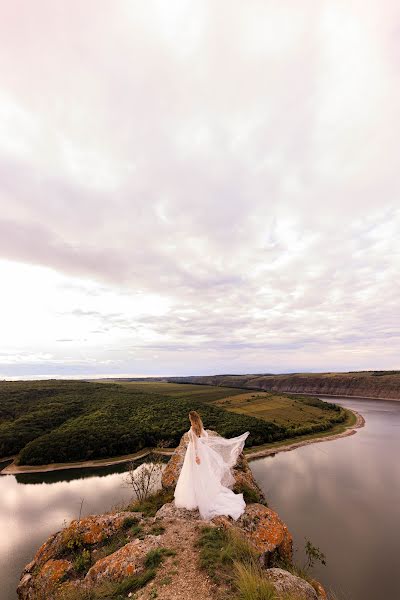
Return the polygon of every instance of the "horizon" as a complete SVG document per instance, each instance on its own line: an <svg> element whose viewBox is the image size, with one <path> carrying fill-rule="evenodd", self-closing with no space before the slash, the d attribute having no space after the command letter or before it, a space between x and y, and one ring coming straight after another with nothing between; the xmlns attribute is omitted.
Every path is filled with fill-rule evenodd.
<svg viewBox="0 0 400 600"><path fill-rule="evenodd" d="M120 2L116 7L92 1L21 2L4 4L0 25L2 82L0 92L0 276L3 286L0 302L0 379L120 377L128 373L163 377L172 372L191 374L262 372L267 364L275 374L399 369L400 225L398 150L400 135L400 6L392 0L379 4L357 0L327 5L311 0L295 5L287 0L276 3L150 1Z"/></svg>
<svg viewBox="0 0 400 600"><path fill-rule="evenodd" d="M102 374L94 376L89 374L85 376L65 375L61 376L55 375L42 375L35 377L21 376L6 378L0 378L0 381L32 381L55 380L71 380L78 381L108 379L128 379L132 378L137 379L169 378L202 377L235 376L255 375L259 376L304 375L342 374L359 373L375 373L375 372L392 374L393 372L400 374L400 370L387 369L383 370L379 369L366 369L368 370L346 371L288 371L273 373L269 372L261 373L252 373L248 372L244 373L211 373L203 374L175 375L168 374L160 375L122 374Z"/></svg>

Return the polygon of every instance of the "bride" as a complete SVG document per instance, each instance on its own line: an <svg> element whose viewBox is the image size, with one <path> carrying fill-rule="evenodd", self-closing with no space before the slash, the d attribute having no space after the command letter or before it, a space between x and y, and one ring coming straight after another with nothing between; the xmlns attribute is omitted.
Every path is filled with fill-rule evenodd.
<svg viewBox="0 0 400 600"><path fill-rule="evenodd" d="M236 494L229 488L235 481L231 469L235 464L240 453L243 449L246 437L251 433L248 431L239 436L228 439L218 436L209 436L205 430L200 415L195 411L190 411L189 416L191 427L188 433L189 441L181 471L176 486L174 494L176 507L191 509L198 508L202 519L208 520L218 515L228 515L237 520L244 511L246 505L242 493Z"/></svg>

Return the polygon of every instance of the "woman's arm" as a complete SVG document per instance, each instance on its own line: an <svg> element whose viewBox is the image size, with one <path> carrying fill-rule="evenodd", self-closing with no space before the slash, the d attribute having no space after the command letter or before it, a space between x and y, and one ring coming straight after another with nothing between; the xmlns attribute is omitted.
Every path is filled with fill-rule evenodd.
<svg viewBox="0 0 400 600"><path fill-rule="evenodd" d="M195 459L197 464L200 464L200 459L198 455L198 446L197 437L195 433L191 430L192 441L194 446L195 455Z"/></svg>

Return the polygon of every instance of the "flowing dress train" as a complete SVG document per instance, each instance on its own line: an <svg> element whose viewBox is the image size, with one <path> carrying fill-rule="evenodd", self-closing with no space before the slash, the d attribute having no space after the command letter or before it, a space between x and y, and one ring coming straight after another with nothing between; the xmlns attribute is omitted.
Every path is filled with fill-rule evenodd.
<svg viewBox="0 0 400 600"><path fill-rule="evenodd" d="M248 431L239 436L229 439L218 436L210 436L203 428L200 437L196 435L191 427L188 433L189 440L181 471L176 486L174 494L176 507L191 509L198 508L202 519L208 520L218 515L228 515L237 520L244 511L246 505L242 493L236 494L229 488L235 481L231 471L244 447L245 441L250 432ZM196 453L200 460L200 465L195 462Z"/></svg>

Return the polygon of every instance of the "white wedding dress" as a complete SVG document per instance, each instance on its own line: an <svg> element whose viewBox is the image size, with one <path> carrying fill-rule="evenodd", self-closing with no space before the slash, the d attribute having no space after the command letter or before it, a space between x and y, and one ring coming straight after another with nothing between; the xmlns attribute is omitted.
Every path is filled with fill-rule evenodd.
<svg viewBox="0 0 400 600"><path fill-rule="evenodd" d="M189 440L181 471L176 486L174 494L176 507L191 509L198 508L202 519L208 520L218 515L228 515L237 520L244 511L246 505L242 493L236 494L229 488L235 482L231 469L235 464L240 453L243 449L246 439L251 432L248 431L239 436L229 439L218 436L211 436L202 428L201 437L196 435L191 427L188 433ZM200 465L195 462L196 453L200 460Z"/></svg>

